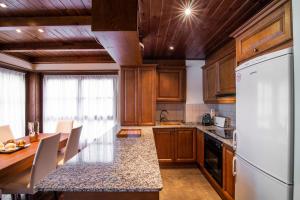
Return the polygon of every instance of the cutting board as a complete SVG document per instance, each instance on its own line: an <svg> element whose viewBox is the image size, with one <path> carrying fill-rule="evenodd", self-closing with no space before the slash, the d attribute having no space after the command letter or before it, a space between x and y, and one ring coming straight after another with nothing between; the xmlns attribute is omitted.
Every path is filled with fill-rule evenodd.
<svg viewBox="0 0 300 200"><path fill-rule="evenodd" d="M118 132L117 137L119 138L135 137L133 138L137 137L141 137L141 129L122 129Z"/></svg>

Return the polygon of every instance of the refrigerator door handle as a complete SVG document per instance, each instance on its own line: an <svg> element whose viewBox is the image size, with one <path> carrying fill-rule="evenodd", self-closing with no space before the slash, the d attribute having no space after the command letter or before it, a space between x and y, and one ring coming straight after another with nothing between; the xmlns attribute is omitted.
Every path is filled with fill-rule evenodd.
<svg viewBox="0 0 300 200"><path fill-rule="evenodd" d="M233 150L235 151L237 147L237 132L235 129L233 132Z"/></svg>
<svg viewBox="0 0 300 200"><path fill-rule="evenodd" d="M232 172L233 176L236 176L237 172L236 171L236 156L234 156L232 162Z"/></svg>

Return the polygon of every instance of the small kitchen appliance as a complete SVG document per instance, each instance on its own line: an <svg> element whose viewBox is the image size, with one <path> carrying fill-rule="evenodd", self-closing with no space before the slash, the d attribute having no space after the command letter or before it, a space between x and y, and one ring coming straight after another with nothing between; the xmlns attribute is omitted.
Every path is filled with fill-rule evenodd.
<svg viewBox="0 0 300 200"><path fill-rule="evenodd" d="M207 113L203 115L202 120L202 125L207 126L213 125L213 120L210 114L208 113Z"/></svg>

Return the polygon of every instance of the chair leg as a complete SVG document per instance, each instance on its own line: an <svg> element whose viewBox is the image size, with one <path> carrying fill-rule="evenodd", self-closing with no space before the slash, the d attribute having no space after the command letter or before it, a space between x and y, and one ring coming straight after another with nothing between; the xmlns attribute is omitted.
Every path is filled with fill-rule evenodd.
<svg viewBox="0 0 300 200"><path fill-rule="evenodd" d="M59 200L59 197L58 192L54 191L54 196L55 200Z"/></svg>
<svg viewBox="0 0 300 200"><path fill-rule="evenodd" d="M34 194L25 194L25 199L28 200L34 200L35 198Z"/></svg>

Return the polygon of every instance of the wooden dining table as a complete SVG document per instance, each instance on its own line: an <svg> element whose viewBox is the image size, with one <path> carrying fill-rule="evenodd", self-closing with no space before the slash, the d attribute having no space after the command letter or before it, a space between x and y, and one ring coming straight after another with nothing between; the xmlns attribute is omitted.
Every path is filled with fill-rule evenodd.
<svg viewBox="0 0 300 200"><path fill-rule="evenodd" d="M0 184L3 180L3 183L7 178L15 175L21 172L26 170L32 166L33 161L35 154L36 154L39 142L35 142L31 143L29 141L29 135L24 137L17 140L21 140L21 139L25 140L28 145L28 143L32 144L28 147L12 153L8 154L0 154ZM64 148L66 145L68 138L69 134L62 133L60 137L59 148L60 149ZM39 136L39 140L50 136L55 134L44 133L40 133Z"/></svg>

